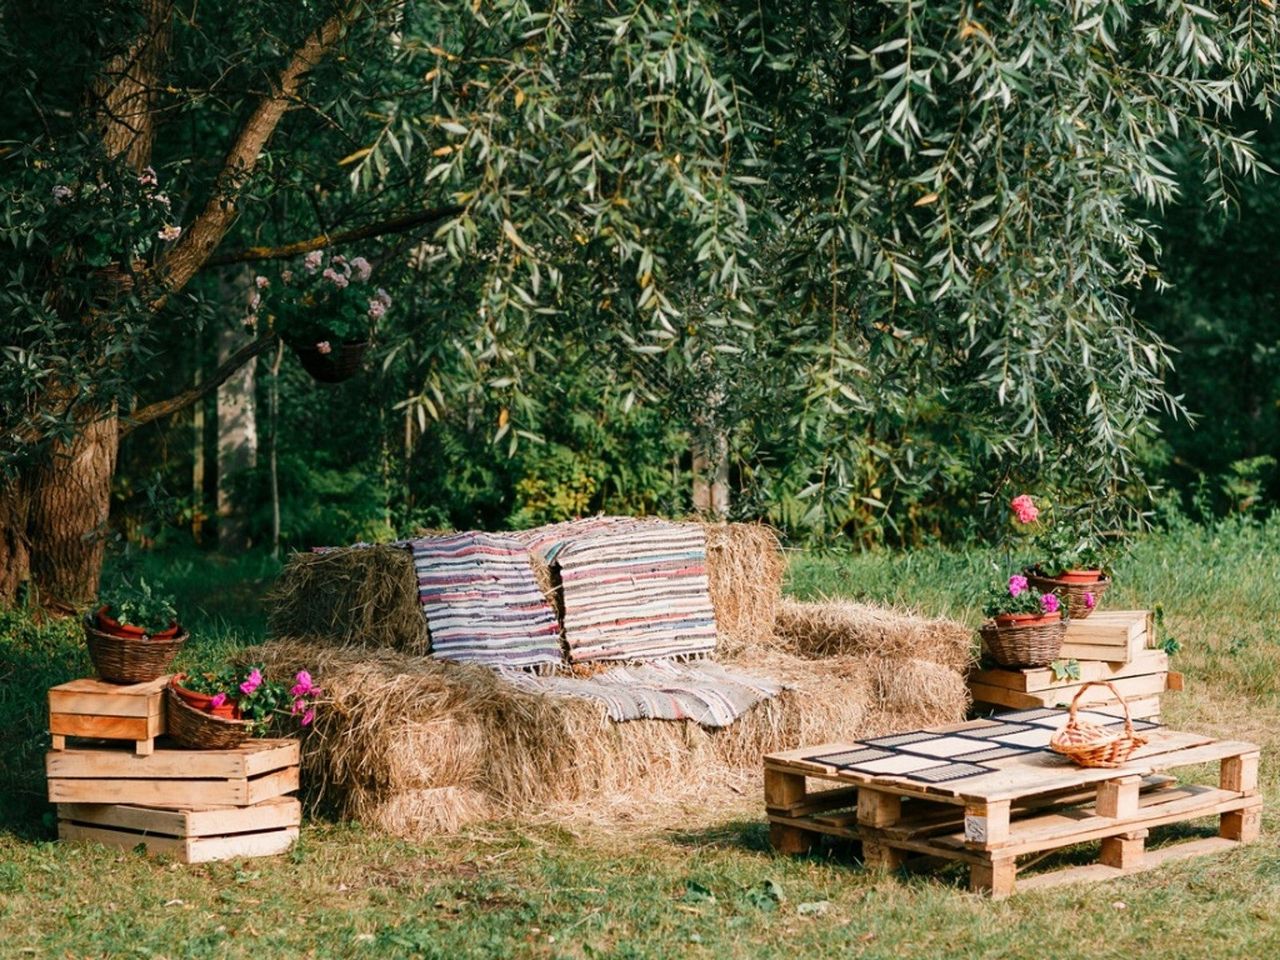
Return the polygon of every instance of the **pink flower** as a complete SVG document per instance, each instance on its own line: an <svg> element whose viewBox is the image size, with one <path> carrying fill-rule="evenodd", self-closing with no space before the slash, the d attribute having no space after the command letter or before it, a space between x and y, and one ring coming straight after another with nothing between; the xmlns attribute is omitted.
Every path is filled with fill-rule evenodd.
<svg viewBox="0 0 1280 960"><path fill-rule="evenodd" d="M159 231L157 235L159 239L166 241L173 241L178 239L182 233L182 227L170 224L166 226Z"/></svg>
<svg viewBox="0 0 1280 960"><path fill-rule="evenodd" d="M308 726L313 722L315 715L314 709L309 709L302 717L300 723L303 726Z"/></svg>
<svg viewBox="0 0 1280 960"><path fill-rule="evenodd" d="M1091 592L1086 592L1083 598L1086 609L1093 609L1096 605L1096 596Z"/></svg>
<svg viewBox="0 0 1280 960"><path fill-rule="evenodd" d="M386 305L380 300L374 299L369 301L367 316L372 320L377 320L384 316L387 310Z"/></svg>
<svg viewBox="0 0 1280 960"><path fill-rule="evenodd" d="M313 684L312 679L308 671L302 669L296 676L296 684L291 688L290 693L295 697L304 697L311 693L316 689Z"/></svg>
<svg viewBox="0 0 1280 960"><path fill-rule="evenodd" d="M255 311L259 308L261 301L260 293L254 292L250 295L249 302L250 311Z"/></svg>
<svg viewBox="0 0 1280 960"><path fill-rule="evenodd" d="M1010 505L1019 523L1026 524L1034 522L1039 517L1039 511L1031 497L1025 493L1012 499Z"/></svg>
<svg viewBox="0 0 1280 960"><path fill-rule="evenodd" d="M303 264L308 273L315 274L320 267L323 261L323 253L319 250L308 253L304 258Z"/></svg>
<svg viewBox="0 0 1280 960"><path fill-rule="evenodd" d="M291 714L295 716L303 712L306 708L306 702L302 699L295 699L291 708Z"/></svg>
<svg viewBox="0 0 1280 960"><path fill-rule="evenodd" d="M378 287L375 293L374 299L382 303L388 309L392 304L392 299L388 293L384 288Z"/></svg>
<svg viewBox="0 0 1280 960"><path fill-rule="evenodd" d="M246 695L251 695L261 686L263 679L260 669L254 668L250 673L246 680L239 685L241 692Z"/></svg>
<svg viewBox="0 0 1280 960"><path fill-rule="evenodd" d="M168 208L171 206L171 201L168 195L159 191L158 193L150 195L152 200Z"/></svg>
<svg viewBox="0 0 1280 960"><path fill-rule="evenodd" d="M1010 595L1016 597L1026 590L1028 586L1028 581L1026 577L1021 575L1013 575L1009 578L1008 587Z"/></svg>
<svg viewBox="0 0 1280 960"><path fill-rule="evenodd" d="M315 344L317 352L323 355L327 355L331 353L332 349L331 344L327 341L320 341Z"/></svg>
<svg viewBox="0 0 1280 960"><path fill-rule="evenodd" d="M1041 601L1043 607L1046 613L1054 613L1058 611L1060 605L1058 597L1055 594L1049 593L1042 596Z"/></svg>
<svg viewBox="0 0 1280 960"><path fill-rule="evenodd" d="M264 289L270 286L270 281L268 277L261 275L255 276L255 284L259 290Z"/></svg>
<svg viewBox="0 0 1280 960"><path fill-rule="evenodd" d="M356 280L361 283L365 282L370 278L372 271L372 266L368 260L362 256L357 256L350 261Z"/></svg>
<svg viewBox="0 0 1280 960"><path fill-rule="evenodd" d="M159 183L156 172L152 167L147 166L137 178L137 182L143 186L155 186Z"/></svg>
<svg viewBox="0 0 1280 960"><path fill-rule="evenodd" d="M225 692L219 692L210 699L210 707L215 709L222 706L227 701L228 697Z"/></svg>
<svg viewBox="0 0 1280 960"><path fill-rule="evenodd" d="M330 266L323 271L322 277L332 283L339 289L343 289L348 286L350 281L345 273L340 273Z"/></svg>

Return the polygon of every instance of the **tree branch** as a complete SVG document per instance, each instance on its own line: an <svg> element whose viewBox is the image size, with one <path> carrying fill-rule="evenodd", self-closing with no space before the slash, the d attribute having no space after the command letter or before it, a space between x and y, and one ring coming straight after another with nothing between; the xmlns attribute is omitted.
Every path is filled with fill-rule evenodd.
<svg viewBox="0 0 1280 960"><path fill-rule="evenodd" d="M234 252L207 258L202 267L210 267L269 260L285 259L328 247L388 235L408 232L417 228L430 225L460 214L466 209L460 205L452 205L422 211L329 234L321 234L308 239L273 247L257 246Z"/></svg>
<svg viewBox="0 0 1280 960"><path fill-rule="evenodd" d="M277 335L273 331L242 346L233 354L207 379L168 399L151 404L126 417L122 415L119 426L119 434L122 438L136 428L177 412L195 403L215 390L234 374L237 370L276 342Z"/></svg>
<svg viewBox="0 0 1280 960"><path fill-rule="evenodd" d="M357 17L364 4L352 0L305 39L276 79L273 90L261 100L246 120L227 155L204 209L186 229L178 242L157 264L156 273L164 293L151 305L157 310L170 295L183 288L203 265L226 234L237 215L236 200L255 169L262 150L285 113L297 100L299 90L306 76L332 48L344 31Z"/></svg>

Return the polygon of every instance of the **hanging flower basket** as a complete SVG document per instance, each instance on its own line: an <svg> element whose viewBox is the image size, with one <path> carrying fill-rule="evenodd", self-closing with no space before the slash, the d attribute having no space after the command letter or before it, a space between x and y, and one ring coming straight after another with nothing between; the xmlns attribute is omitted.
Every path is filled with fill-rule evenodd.
<svg viewBox="0 0 1280 960"><path fill-rule="evenodd" d="M1054 593L1066 606L1071 619L1085 619L1100 606L1102 597L1112 583L1111 579L1100 573L1098 579L1082 582L1078 580L1067 579L1066 575L1050 578L1028 571L1027 576L1028 582L1043 593Z"/></svg>
<svg viewBox="0 0 1280 960"><path fill-rule="evenodd" d="M1057 612L1014 622L996 620L985 624L979 631L989 653L998 664L1008 667L1027 667L1046 666L1058 659L1065 636L1067 623Z"/></svg>
<svg viewBox="0 0 1280 960"><path fill-rule="evenodd" d="M317 344L290 344L302 365L315 380L324 383L338 383L350 379L362 370L363 359L369 345L367 341L347 342L330 345L328 341L321 341Z"/></svg>
<svg viewBox="0 0 1280 960"><path fill-rule="evenodd" d="M107 682L119 684L132 684L149 682L165 675L177 654L188 638L188 633L179 626L173 634L166 636L120 636L99 628L96 615L92 614L83 620L86 644L92 661L100 677Z"/></svg>

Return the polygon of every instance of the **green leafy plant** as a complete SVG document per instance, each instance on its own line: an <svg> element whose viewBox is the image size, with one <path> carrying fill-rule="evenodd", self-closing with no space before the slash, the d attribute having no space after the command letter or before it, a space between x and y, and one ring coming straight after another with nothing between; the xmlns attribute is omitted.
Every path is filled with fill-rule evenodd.
<svg viewBox="0 0 1280 960"><path fill-rule="evenodd" d="M1052 593L1044 594L1028 584L1027 577L1015 573L1006 582L993 584L989 590L983 609L986 617L994 617L1010 614L1049 614L1057 612L1060 608L1059 598Z"/></svg>
<svg viewBox="0 0 1280 960"><path fill-rule="evenodd" d="M392 301L386 290L369 286L373 266L362 255L350 258L340 254L328 256L322 251L312 251L300 263L281 270L275 280L264 275L257 275L249 301L251 327L256 325L260 311L267 309L277 331L289 342L304 346L314 346L326 353L343 342L367 341L375 323L385 315Z"/></svg>
<svg viewBox="0 0 1280 960"><path fill-rule="evenodd" d="M314 684L308 671L298 671L291 686L263 674L261 665L251 665L246 667L222 666L216 669L194 669L181 681L183 688L213 697L213 706L217 707L229 701L235 704L240 718L251 723L253 736L264 736L282 726L285 718L307 727L314 721L317 700L323 689Z"/></svg>
<svg viewBox="0 0 1280 960"><path fill-rule="evenodd" d="M122 579L101 594L100 605L107 606L107 613L122 625L134 626L153 632L166 629L178 619L172 596L158 593L144 577L138 577L136 582Z"/></svg>
<svg viewBox="0 0 1280 960"><path fill-rule="evenodd" d="M1065 660L1061 659L1053 661L1049 666L1053 677L1056 682L1077 681L1081 679L1081 669L1079 661L1073 658Z"/></svg>

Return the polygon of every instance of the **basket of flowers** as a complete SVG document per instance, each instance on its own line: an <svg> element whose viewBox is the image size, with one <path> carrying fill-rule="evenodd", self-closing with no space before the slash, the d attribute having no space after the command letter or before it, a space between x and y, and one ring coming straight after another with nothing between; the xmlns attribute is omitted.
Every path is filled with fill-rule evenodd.
<svg viewBox="0 0 1280 960"><path fill-rule="evenodd" d="M1078 765L1086 767L1113 768L1123 765L1136 749L1146 744L1148 740L1134 732L1129 707L1113 684L1107 681L1090 681L1082 686L1071 702L1068 723L1050 740L1050 749L1068 757ZM1114 725L1101 726L1078 718L1078 704L1086 690L1093 685L1106 686L1121 704L1124 710L1124 724L1122 730L1116 730Z"/></svg>
<svg viewBox="0 0 1280 960"><path fill-rule="evenodd" d="M96 609L85 617L82 624L90 657L100 677L107 682L121 684L145 683L162 677L189 636L178 622L172 598L156 592L145 579L139 578L136 584L122 579L115 587L103 592Z"/></svg>
<svg viewBox="0 0 1280 960"><path fill-rule="evenodd" d="M285 717L305 728L314 721L317 699L323 690L314 684L308 671L299 671L291 686L264 676L260 665L246 668L225 667L219 670L198 670L173 676L166 691L167 730L169 735L183 746L196 749L231 749L256 736L265 736L280 726Z"/></svg>
<svg viewBox="0 0 1280 960"><path fill-rule="evenodd" d="M992 587L983 611L988 619L979 632L992 658L1002 666L1015 667L1045 666L1058 659L1066 630L1066 624L1060 602L1055 594L1042 592L1029 584L1027 577L1015 573L1004 583Z"/></svg>
<svg viewBox="0 0 1280 960"><path fill-rule="evenodd" d="M1112 586L1106 549L1087 524L1069 511L1060 517L1049 507L1051 522L1040 522L1042 511L1030 495L1023 494L1010 501L1016 524L1035 533L1034 543L1038 560L1024 571L1030 585L1044 593L1054 593L1066 606L1071 619L1086 619L1099 605L1104 594Z"/></svg>

